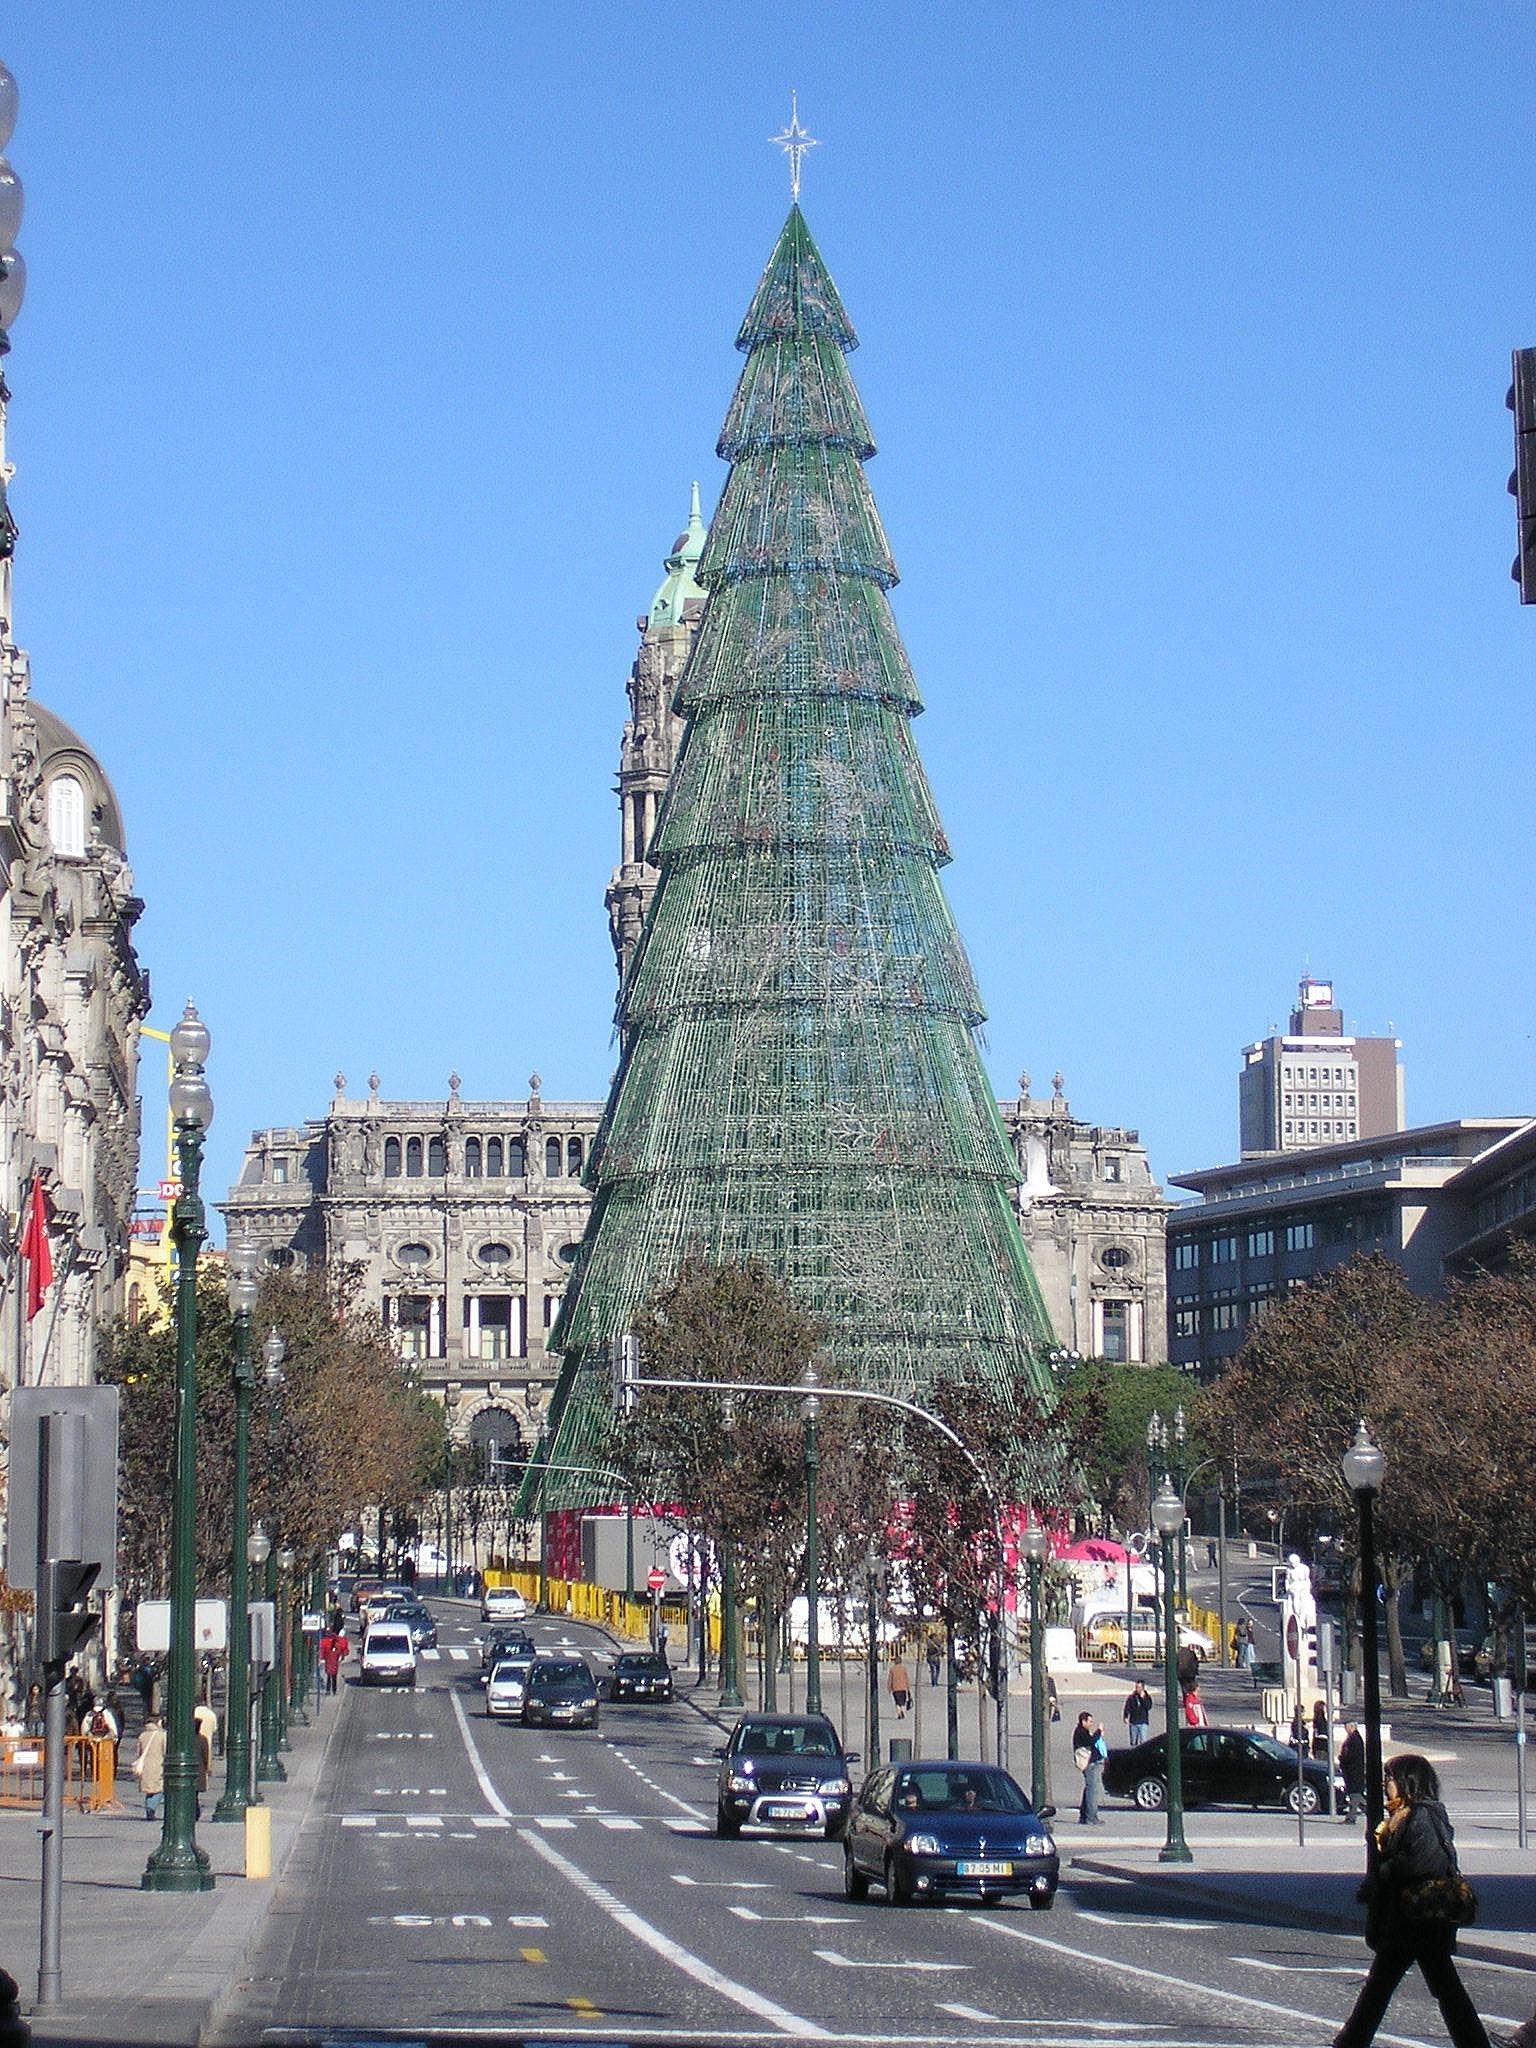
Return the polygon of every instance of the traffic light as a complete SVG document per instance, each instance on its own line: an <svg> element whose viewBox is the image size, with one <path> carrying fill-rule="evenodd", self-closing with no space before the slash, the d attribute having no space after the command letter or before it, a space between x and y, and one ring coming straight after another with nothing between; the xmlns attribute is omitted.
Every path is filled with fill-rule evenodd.
<svg viewBox="0 0 1536 2048"><path fill-rule="evenodd" d="M639 1358L637 1341L632 1335L626 1334L611 1340L610 1355L614 1412L623 1418L634 1413L638 1398Z"/></svg>
<svg viewBox="0 0 1536 2048"><path fill-rule="evenodd" d="M38 1622L38 1654L43 1662L65 1662L95 1631L99 1618L85 1609L85 1599L100 1573L100 1563L69 1559L45 1561L41 1569L37 1606Z"/></svg>
<svg viewBox="0 0 1536 2048"><path fill-rule="evenodd" d="M1512 382L1506 401L1515 418L1515 466L1507 486L1517 505L1518 552L1512 566L1512 576L1520 588L1521 603L1536 603L1536 349L1515 350L1512 359Z"/></svg>

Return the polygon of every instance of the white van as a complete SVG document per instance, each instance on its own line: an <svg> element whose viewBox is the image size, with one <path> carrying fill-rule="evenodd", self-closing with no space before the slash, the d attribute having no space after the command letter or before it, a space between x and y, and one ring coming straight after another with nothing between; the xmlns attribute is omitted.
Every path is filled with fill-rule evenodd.
<svg viewBox="0 0 1536 2048"><path fill-rule="evenodd" d="M366 1627L361 1654L360 1683L416 1685L416 1654L409 1626L396 1622L379 1622Z"/></svg>

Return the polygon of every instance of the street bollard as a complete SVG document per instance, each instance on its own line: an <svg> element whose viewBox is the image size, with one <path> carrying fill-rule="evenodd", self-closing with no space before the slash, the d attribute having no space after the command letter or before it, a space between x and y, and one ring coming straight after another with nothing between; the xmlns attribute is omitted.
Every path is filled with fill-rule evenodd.
<svg viewBox="0 0 1536 2048"><path fill-rule="evenodd" d="M245 1878L258 1880L269 1879L271 1874L271 1809L265 1805L251 1805L246 1808L244 1815L245 1839Z"/></svg>

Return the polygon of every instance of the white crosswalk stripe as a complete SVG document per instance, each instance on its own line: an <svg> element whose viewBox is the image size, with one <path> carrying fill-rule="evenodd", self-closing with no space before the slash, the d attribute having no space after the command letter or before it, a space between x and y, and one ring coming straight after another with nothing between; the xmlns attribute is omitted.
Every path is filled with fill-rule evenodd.
<svg viewBox="0 0 1536 2048"><path fill-rule="evenodd" d="M641 1825L639 1821L625 1816L609 1815L599 1815L598 1818L602 1826L612 1831L638 1831Z"/></svg>
<svg viewBox="0 0 1536 2048"><path fill-rule="evenodd" d="M448 1654L451 1659L457 1662L469 1662L476 1653L470 1648L463 1646L450 1646Z"/></svg>
<svg viewBox="0 0 1536 2048"><path fill-rule="evenodd" d="M435 1662L440 1660L440 1650L433 1648L422 1649L419 1654L422 1661L429 1662Z"/></svg>

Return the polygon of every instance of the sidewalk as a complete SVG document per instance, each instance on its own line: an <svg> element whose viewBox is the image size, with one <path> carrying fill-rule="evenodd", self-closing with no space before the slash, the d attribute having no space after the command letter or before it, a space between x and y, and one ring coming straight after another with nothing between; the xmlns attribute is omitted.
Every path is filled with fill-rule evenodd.
<svg viewBox="0 0 1536 2048"><path fill-rule="evenodd" d="M139 1888L147 1858L160 1837L160 1824L145 1822L136 1783L125 1768L132 1745L125 1742L117 1810L65 1815L62 1957L63 2002L45 2014L30 2011L37 1986L41 1845L34 1811L0 1811L0 1958L19 1982L36 2043L65 2048L174 2048L193 2043L241 1965L271 1905L287 1858L308 1810L343 1700L326 1698L318 1727L309 1701L310 1725L291 1727L286 1782L261 1786L272 1817L272 1879L254 1883L243 1878L244 1827L209 1821L221 1786L217 1769L197 1831L198 1843L209 1855L217 1883L211 1892L188 1895L149 1893Z"/></svg>

